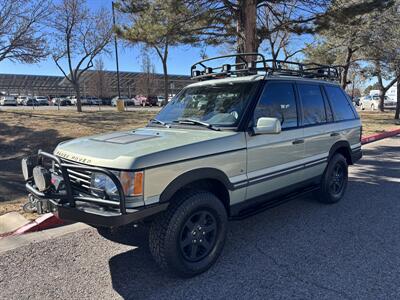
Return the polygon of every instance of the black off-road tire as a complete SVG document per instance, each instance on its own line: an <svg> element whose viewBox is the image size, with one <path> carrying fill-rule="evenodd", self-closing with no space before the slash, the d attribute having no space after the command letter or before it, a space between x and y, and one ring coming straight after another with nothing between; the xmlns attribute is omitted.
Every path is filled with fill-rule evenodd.
<svg viewBox="0 0 400 300"><path fill-rule="evenodd" d="M342 199L345 193L347 187L348 179L348 165L346 159L341 153L337 153L332 156L324 173L321 181L320 188L318 194L318 200L322 203L331 204L336 203Z"/></svg>
<svg viewBox="0 0 400 300"><path fill-rule="evenodd" d="M204 272L212 266L220 255L222 251L226 236L227 228L227 213L225 208L221 201L213 194L207 191L191 190L185 190L176 195L167 211L154 220L150 228L149 239L149 247L153 257L160 267L173 275L181 277L191 277ZM215 228L212 232L210 228Z"/></svg>

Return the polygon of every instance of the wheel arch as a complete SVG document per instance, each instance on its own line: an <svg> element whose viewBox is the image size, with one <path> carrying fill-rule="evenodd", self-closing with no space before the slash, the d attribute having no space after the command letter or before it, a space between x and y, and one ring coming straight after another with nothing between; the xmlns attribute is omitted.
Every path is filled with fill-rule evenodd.
<svg viewBox="0 0 400 300"><path fill-rule="evenodd" d="M329 162L331 158L332 158L334 154L339 153L343 155L346 159L348 165L352 165L353 164L352 155L351 156L352 152L350 145L348 141L338 141L332 146L329 152L328 161Z"/></svg>
<svg viewBox="0 0 400 300"><path fill-rule="evenodd" d="M229 202L230 204L229 190L233 190L233 186L228 177L223 171L213 168L201 168L186 172L180 175L171 182L163 191L160 196L160 202L166 202L171 201L174 195L180 191L184 189L198 189L207 190L211 192L217 196L223 203L229 214Z"/></svg>

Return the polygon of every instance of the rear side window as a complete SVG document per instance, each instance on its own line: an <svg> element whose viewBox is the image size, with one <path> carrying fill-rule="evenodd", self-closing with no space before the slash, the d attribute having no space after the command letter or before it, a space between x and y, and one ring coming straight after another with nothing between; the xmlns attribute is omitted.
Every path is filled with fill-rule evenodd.
<svg viewBox="0 0 400 300"><path fill-rule="evenodd" d="M337 121L348 120L354 119L355 117L353 110L350 103L340 88L335 86L325 86L325 89L333 111L335 120Z"/></svg>
<svg viewBox="0 0 400 300"><path fill-rule="evenodd" d="M326 123L327 119L325 109L324 99L323 98L320 87L319 85L305 84L298 84L298 88L302 104L303 112L303 125L310 125L317 124Z"/></svg>
<svg viewBox="0 0 400 300"><path fill-rule="evenodd" d="M292 128L298 126L297 115L297 110L294 89L292 84L283 82L271 82L266 85L255 110L254 117L255 124L257 124L258 119L262 117L273 117L279 119L281 122L282 128Z"/></svg>

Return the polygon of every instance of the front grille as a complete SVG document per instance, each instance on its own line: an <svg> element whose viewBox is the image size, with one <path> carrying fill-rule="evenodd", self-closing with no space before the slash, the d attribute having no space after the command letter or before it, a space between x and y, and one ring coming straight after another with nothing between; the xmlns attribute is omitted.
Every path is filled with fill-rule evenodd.
<svg viewBox="0 0 400 300"><path fill-rule="evenodd" d="M73 188L81 192L89 194L91 193L91 176L92 172L88 170L84 170L71 168L68 168L67 170L71 184ZM72 161L59 158L61 161L63 163L71 165L81 166L83 165ZM54 170L57 174L61 175L61 171L57 163L55 163L54 166Z"/></svg>

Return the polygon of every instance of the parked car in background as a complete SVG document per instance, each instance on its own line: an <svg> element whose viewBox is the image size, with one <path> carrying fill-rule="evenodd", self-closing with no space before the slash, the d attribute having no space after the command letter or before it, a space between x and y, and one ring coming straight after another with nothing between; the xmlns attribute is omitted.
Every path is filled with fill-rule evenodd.
<svg viewBox="0 0 400 300"><path fill-rule="evenodd" d="M111 99L109 98L104 98L100 99L102 100L102 105L111 105Z"/></svg>
<svg viewBox="0 0 400 300"><path fill-rule="evenodd" d="M29 97L23 101L22 104L22 105L27 106L39 106L38 101L37 103L36 99Z"/></svg>
<svg viewBox="0 0 400 300"><path fill-rule="evenodd" d="M4 106L9 105L13 106L17 106L17 102L14 96L6 96L2 95L4 96L0 96L0 105Z"/></svg>
<svg viewBox="0 0 400 300"><path fill-rule="evenodd" d="M45 96L36 96L35 99L37 101L38 105L49 105L49 99Z"/></svg>
<svg viewBox="0 0 400 300"><path fill-rule="evenodd" d="M147 98L145 96L141 95L137 95L133 98L131 99L134 101L134 105L137 106L142 106L143 104L144 103L145 103Z"/></svg>
<svg viewBox="0 0 400 300"><path fill-rule="evenodd" d="M16 97L17 105L23 105L23 102L28 99L30 98L27 96L19 96L17 98Z"/></svg>
<svg viewBox="0 0 400 300"><path fill-rule="evenodd" d="M121 100L124 101L124 105L127 106L134 106L135 104L134 100L131 99L126 96L120 96L122 97L115 96L111 101L111 105L115 107L117 104L117 100Z"/></svg>
<svg viewBox="0 0 400 300"><path fill-rule="evenodd" d="M354 97L352 98L350 97L352 101L353 105L358 106L360 105L360 97Z"/></svg>
<svg viewBox="0 0 400 300"><path fill-rule="evenodd" d="M51 100L52 105L58 106L56 105L64 106L68 106L72 105L70 99L63 97L56 97Z"/></svg>
<svg viewBox="0 0 400 300"><path fill-rule="evenodd" d="M73 96L69 97L69 99L70 100L72 105L77 105L77 98L76 96ZM88 105L89 103L87 98L86 97L82 97L80 98L81 104L82 105Z"/></svg>
<svg viewBox="0 0 400 300"><path fill-rule="evenodd" d="M360 108L363 110L375 110L379 109L380 105L380 96L378 95L368 95L360 98ZM384 101L384 108L395 108L397 103L397 102L390 99L389 97L385 96Z"/></svg>
<svg viewBox="0 0 400 300"><path fill-rule="evenodd" d="M102 104L102 100L96 97L92 96L90 96L86 97L86 98L89 105L100 105Z"/></svg>
<svg viewBox="0 0 400 300"><path fill-rule="evenodd" d="M157 105L160 107L166 104L165 101L165 97L163 96L157 96Z"/></svg>
<svg viewBox="0 0 400 300"><path fill-rule="evenodd" d="M146 96L146 101L143 103L141 104L144 106L157 106L158 104L158 97L156 96L148 96L147 98Z"/></svg>
<svg viewBox="0 0 400 300"><path fill-rule="evenodd" d="M397 104L397 101L392 99L392 98L385 96L384 103L384 108L387 109L395 109Z"/></svg>

